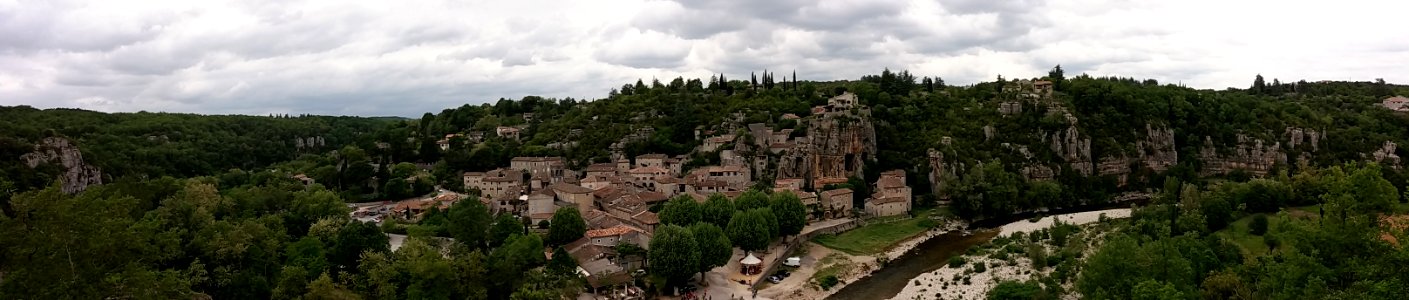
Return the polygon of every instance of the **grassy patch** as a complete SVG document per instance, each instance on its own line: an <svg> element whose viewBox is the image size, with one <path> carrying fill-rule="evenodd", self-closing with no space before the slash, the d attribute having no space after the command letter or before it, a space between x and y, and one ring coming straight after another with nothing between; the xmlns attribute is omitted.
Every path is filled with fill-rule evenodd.
<svg viewBox="0 0 1409 300"><path fill-rule="evenodd" d="M854 266L851 260L841 254L833 253L819 260L817 270L811 278L814 283L821 285L826 277L839 278L847 273L851 272Z"/></svg>
<svg viewBox="0 0 1409 300"><path fill-rule="evenodd" d="M1254 235L1250 233L1249 226L1254 216L1248 215L1232 223L1226 228L1215 233L1217 235L1232 242L1237 245L1242 249L1244 255L1250 259L1267 254L1268 249L1263 236ZM1268 214L1268 221L1269 228L1275 228L1281 223L1285 221L1282 218L1274 214Z"/></svg>
<svg viewBox="0 0 1409 300"><path fill-rule="evenodd" d="M854 255L869 255L881 252L897 243L922 233L929 229L923 225L928 218L929 212L922 212L917 217L902 221L883 223L872 223L838 235L824 235L816 237L812 241L829 248L845 252Z"/></svg>

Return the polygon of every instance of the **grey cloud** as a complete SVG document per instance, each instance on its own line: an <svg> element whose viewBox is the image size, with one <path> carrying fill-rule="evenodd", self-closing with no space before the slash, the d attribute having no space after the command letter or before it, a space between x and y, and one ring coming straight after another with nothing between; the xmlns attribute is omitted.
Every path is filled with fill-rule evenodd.
<svg viewBox="0 0 1409 300"><path fill-rule="evenodd" d="M1028 11L1039 5L1039 1L1029 0L1014 0L1002 1L980 0L937 0L947 11L959 14L994 13L1008 13Z"/></svg>
<svg viewBox="0 0 1409 300"><path fill-rule="evenodd" d="M1243 86L1252 73L1278 71L1281 78L1332 76L1405 81L1403 67L1381 62L1402 60L1409 43L1382 38L1406 32L1392 25L1387 12L1402 11L1407 4L1394 3L1355 19L1352 25L1329 21L1314 29L1340 32L1333 45L1318 45L1315 41L1269 37L1254 39L1221 30L1221 19L1190 23L1204 11L1173 8L1222 5L1210 0L1184 5L1103 0L1082 2L947 0L719 0L623 0L608 7L599 3L526 0L469 3L446 0L426 0L408 4L376 1L351 4L335 0L260 0L163 4L147 2L120 3L94 0L0 2L0 102L4 105L26 104L45 107L78 107L111 111L149 110L215 113L302 113L418 116L421 112L524 95L593 98L636 78L664 78L721 73L736 79L765 69L812 80L852 79L887 68L943 78L957 85L992 79L996 72L1013 78L1038 76L1057 63L1073 74L1134 76L1221 86ZM1268 28L1306 28L1262 17ZM1317 11L1315 7L1289 2L1276 8ZM1277 58L1257 56L1275 46ZM1386 28L1379 32L1364 33L1363 28ZM1285 69L1286 61L1305 62Z"/></svg>

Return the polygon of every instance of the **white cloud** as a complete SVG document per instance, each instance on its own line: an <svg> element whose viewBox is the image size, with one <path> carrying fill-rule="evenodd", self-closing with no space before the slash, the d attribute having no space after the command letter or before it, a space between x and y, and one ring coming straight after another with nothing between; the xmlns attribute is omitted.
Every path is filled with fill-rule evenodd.
<svg viewBox="0 0 1409 300"><path fill-rule="evenodd" d="M489 1L415 0L407 1L175 1L120 2L91 0L42 1L0 0L0 104L82 108L109 111L165 111L248 114L295 113L417 116L426 111L528 95L594 98L637 78L703 77L722 72L735 79L765 69L784 75L794 70L807 80L852 79L884 69L907 69L921 76L940 76L953 85L991 80L999 74L1014 78L1039 76L1060 63L1070 73L1147 78L1205 88L1243 87L1254 74L1283 79L1387 80L1409 82L1409 32L1399 20L1409 1L1148 1L1080 0L1062 1L886 0L772 1L618 0L567 2L545 0Z"/></svg>

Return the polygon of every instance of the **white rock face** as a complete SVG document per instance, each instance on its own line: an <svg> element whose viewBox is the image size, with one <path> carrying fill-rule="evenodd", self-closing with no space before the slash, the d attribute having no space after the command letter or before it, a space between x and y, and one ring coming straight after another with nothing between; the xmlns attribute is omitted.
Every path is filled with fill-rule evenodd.
<svg viewBox="0 0 1409 300"><path fill-rule="evenodd" d="M61 188L65 193L74 194L81 192L89 186L102 184L102 173L97 167L86 164L79 149L67 139L58 137L48 137L35 146L35 151L21 156L26 165L33 168L45 163L56 163L62 166L65 171L59 179L62 183Z"/></svg>

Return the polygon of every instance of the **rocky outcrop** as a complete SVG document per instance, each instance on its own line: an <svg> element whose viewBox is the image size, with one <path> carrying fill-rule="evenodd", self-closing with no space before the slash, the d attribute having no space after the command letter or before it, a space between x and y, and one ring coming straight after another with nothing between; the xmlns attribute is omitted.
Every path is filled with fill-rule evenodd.
<svg viewBox="0 0 1409 300"><path fill-rule="evenodd" d="M948 199L949 195L944 192L949 180L958 179L958 173L963 171L965 166L961 163L945 161L944 152L931 148L927 150L928 165L930 166L930 171L928 178L932 189L940 199Z"/></svg>
<svg viewBox="0 0 1409 300"><path fill-rule="evenodd" d="M875 127L865 115L838 114L816 115L805 120L809 135L795 139L795 146L789 151L784 151L778 159L776 177L781 178L805 178L812 188L818 188L817 184L836 181L844 182L848 176L864 177L863 168L867 160L872 160L877 152Z"/></svg>
<svg viewBox="0 0 1409 300"><path fill-rule="evenodd" d="M1134 159L1123 156L1118 157L1110 156L1103 156L1096 165L1097 174L1101 176L1114 176L1117 182L1117 186L1124 186L1128 180L1128 176L1132 170L1130 166Z"/></svg>
<svg viewBox="0 0 1409 300"><path fill-rule="evenodd" d="M74 194L81 192L91 185L102 184L102 174L99 168L85 163L80 150L67 139L59 137L49 137L36 144L34 152L28 153L21 156L21 160L30 168L34 168L44 164L57 164L63 167L64 173L60 176L61 188L65 193Z"/></svg>
<svg viewBox="0 0 1409 300"><path fill-rule="evenodd" d="M1371 153L1371 157L1376 161L1393 166L1399 166L1400 158L1396 153L1397 145L1391 141L1385 141L1382 146Z"/></svg>
<svg viewBox="0 0 1409 300"><path fill-rule="evenodd" d="M999 113L1003 115L1011 115L1018 114L1022 112L1022 103L1017 101L1007 101L1000 103L998 110Z"/></svg>
<svg viewBox="0 0 1409 300"><path fill-rule="evenodd" d="M1173 130L1166 127L1157 127L1150 124L1146 124L1146 133L1145 137L1137 142L1137 150L1139 159L1144 167L1157 172L1162 172L1173 166L1178 164L1178 154L1175 142Z"/></svg>
<svg viewBox="0 0 1409 300"><path fill-rule="evenodd" d="M1023 176L1030 180L1041 181L1050 180L1056 177L1055 171L1051 168L1045 165L1036 164L1038 165L1032 165L1024 166L1020 171Z"/></svg>
<svg viewBox="0 0 1409 300"><path fill-rule="evenodd" d="M1265 176L1276 164L1285 164L1288 156L1282 151L1280 143L1276 142L1266 146L1263 140L1249 137L1242 134L1237 134L1237 143L1229 153L1220 154L1209 136L1205 136L1203 146L1200 150L1199 158L1203 165L1201 176L1226 174L1235 170L1242 170L1258 176Z"/></svg>
<svg viewBox="0 0 1409 300"><path fill-rule="evenodd" d="M1048 142L1052 151L1059 157L1069 164L1072 169L1081 174L1089 177L1093 171L1093 167L1091 153L1091 139L1088 137L1083 137L1075 126L1072 126L1067 129L1058 131L1044 136L1044 140Z"/></svg>
<svg viewBox="0 0 1409 300"><path fill-rule="evenodd" d="M294 143L296 150L302 151L305 150L315 150L326 145L324 138L320 136L315 136L311 137L294 137Z"/></svg>
<svg viewBox="0 0 1409 300"><path fill-rule="evenodd" d="M1296 148L1302 145L1306 145L1313 151L1319 150L1319 141L1325 138L1325 133L1321 133L1313 129L1306 129L1295 127L1288 127L1284 132L1288 140L1288 144L1290 148Z"/></svg>

